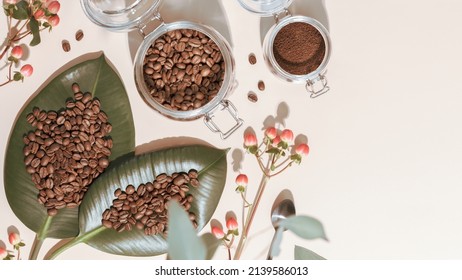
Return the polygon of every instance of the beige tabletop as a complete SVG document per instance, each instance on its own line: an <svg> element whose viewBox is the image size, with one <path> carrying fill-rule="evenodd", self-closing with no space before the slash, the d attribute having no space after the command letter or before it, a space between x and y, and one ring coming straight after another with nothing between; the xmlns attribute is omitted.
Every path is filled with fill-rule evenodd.
<svg viewBox="0 0 462 280"><path fill-rule="evenodd" d="M190 0L178 6L178 1L170 1L162 15L166 21L189 19L212 25L231 42L236 63L236 79L239 85L228 98L236 107L245 124L225 141L207 129L202 120L184 122L167 119L148 107L137 92L133 76L133 57L141 39L135 34L113 33L95 25L85 17L78 1L61 1L60 23L51 33L43 32L42 44L32 48L26 61L34 66L34 74L23 82L0 87L0 170L4 169L5 152L10 130L21 107L54 72L65 64L85 54L103 51L119 73L126 87L132 108L136 131L136 146L168 138L159 145L183 144L186 137L197 138L220 148L229 148L227 183L220 202L213 218L223 221L226 212L234 211L241 222L241 200L235 192L234 178L240 171L249 175L249 196L254 197L261 175L254 159L242 153L243 134L246 128L252 127L260 138L263 126L276 120L279 128L288 127L302 139L308 139L311 155L299 166L295 166L269 182L243 255L243 259L264 259L273 234L270 218L270 212L273 201L281 190L290 189L294 196L298 214L313 216L323 223L329 240L304 240L289 232L284 235L280 259L292 259L294 244L306 247L329 259L456 259L462 257L462 171L462 131L460 123L462 119L462 51L462 2L449 0L433 1L370 1L360 0L344 1L296 0L292 12L316 18L330 30L333 51L328 67L327 77L331 90L324 95L312 100L302 84L291 84L274 76L263 61L262 39L272 19L263 19L244 10L235 0ZM23 253L26 257L35 235L16 218L7 202L3 186L3 172L0 172L0 239L7 243L7 227L15 224L27 245ZM98 251L86 245L78 245L61 254L60 259L128 259ZM5 16L0 14L0 39L5 37ZM250 90L258 94L258 102L252 104L246 96ZM225 259L228 253L222 246L215 255L215 259ZM84 38L78 42L73 37L78 29L84 30ZM61 45L62 40L70 41L71 51L64 52ZM40 256L57 241L46 240ZM250 53L256 54L257 63L251 66L247 60ZM256 86L259 80L265 81L266 89L260 92ZM210 231L209 225L203 231Z"/></svg>

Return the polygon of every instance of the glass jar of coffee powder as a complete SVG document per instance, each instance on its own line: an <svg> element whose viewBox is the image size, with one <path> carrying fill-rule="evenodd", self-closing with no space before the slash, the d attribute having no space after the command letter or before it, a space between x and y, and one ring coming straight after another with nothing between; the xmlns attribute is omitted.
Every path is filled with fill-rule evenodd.
<svg viewBox="0 0 462 280"><path fill-rule="evenodd" d="M241 5L248 11L264 16L273 16L276 22L267 33L263 42L263 53L267 64L271 71L277 76L287 81L297 83L303 83L312 98L317 97L327 92L329 88L325 74L327 65L331 54L331 44L329 34L326 28L318 21L310 17L299 15L290 15L288 8L293 0L238 0Z"/></svg>
<svg viewBox="0 0 462 280"><path fill-rule="evenodd" d="M235 106L226 97L236 88L235 73L235 64L230 45L224 37L213 28L202 24L188 21L164 22L159 12L160 0L81 0L81 4L88 18L95 23L112 31L125 31L138 30L143 39L135 57L134 66L135 82L138 90L144 101L152 108L164 116L177 120L185 121L198 119L202 117L207 127L225 139L240 127L243 122L239 117ZM230 114L234 122L232 127L223 131L213 120L214 114L224 110ZM159 25L154 31L146 33L147 25L153 21L159 21Z"/></svg>

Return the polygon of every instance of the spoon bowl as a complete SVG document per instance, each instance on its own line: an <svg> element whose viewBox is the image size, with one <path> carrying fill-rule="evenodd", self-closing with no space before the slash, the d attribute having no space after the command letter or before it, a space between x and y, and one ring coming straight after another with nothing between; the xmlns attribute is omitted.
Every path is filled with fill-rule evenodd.
<svg viewBox="0 0 462 280"><path fill-rule="evenodd" d="M273 237L267 257L267 260L272 260L273 257L271 253L276 239L276 234L279 227L280 222L285 219L296 214L295 206L293 198L292 198L291 193L289 198L285 198L281 200L276 199L274 206L273 204L273 209L271 213L271 221L273 226L275 230Z"/></svg>
<svg viewBox="0 0 462 280"><path fill-rule="evenodd" d="M288 217L295 215L296 213L294 202L292 199L286 199L282 200L274 209L271 214L271 221L273 226L275 230L279 227L280 222Z"/></svg>

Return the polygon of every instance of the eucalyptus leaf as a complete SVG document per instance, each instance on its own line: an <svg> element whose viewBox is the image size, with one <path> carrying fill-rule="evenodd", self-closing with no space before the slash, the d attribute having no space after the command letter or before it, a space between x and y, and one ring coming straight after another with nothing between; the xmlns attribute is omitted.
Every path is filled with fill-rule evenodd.
<svg viewBox="0 0 462 280"><path fill-rule="evenodd" d="M129 155L113 162L108 170L97 179L87 193L80 207L79 221L80 225L80 235L78 239L99 250L113 254L135 256L150 256L162 254L167 252L167 241L161 234L146 236L143 230L133 229L129 231L118 232L112 229L99 230L101 226L102 213L111 206L114 199L114 191L118 188L125 190L129 184L136 186L154 181L156 176L162 173L171 174L177 172L187 172L191 169L196 169L199 173L200 186L196 188L191 187L189 192L194 198L189 211L195 213L198 226L197 230L202 229L211 218L219 202L225 184L227 169L226 155L228 150L222 150L206 146L195 145L178 147L148 153L140 155Z"/></svg>
<svg viewBox="0 0 462 280"><path fill-rule="evenodd" d="M171 201L169 204L168 225L169 232L167 240L168 244L168 254L170 259L179 260L203 260L206 258L207 250L203 242L197 235L184 209L175 201Z"/></svg>
<svg viewBox="0 0 462 280"><path fill-rule="evenodd" d="M78 208L71 209L67 208L59 210L58 214L46 223L48 217L45 207L37 202L38 192L25 168L23 152L23 136L34 128L26 120L26 116L35 107L45 110L58 110L65 107L66 99L73 98L72 83L78 82L82 90L90 92L101 101L101 109L105 111L113 127L111 135L114 145L110 161L134 150L135 138L134 125L129 100L123 84L118 75L107 62L105 56L101 54L98 58L83 62L62 71L26 103L18 114L10 135L5 157L4 172L4 183L7 199L15 215L29 228L35 232L40 232L40 238L50 237L62 239L78 235Z"/></svg>
<svg viewBox="0 0 462 280"><path fill-rule="evenodd" d="M310 250L303 247L299 246L296 245L294 249L294 259L297 260L326 260L323 257Z"/></svg>
<svg viewBox="0 0 462 280"><path fill-rule="evenodd" d="M33 38L30 43L30 46L35 46L39 44L40 44L41 40L39 28L39 24L37 20L36 19L32 17L29 23L30 29L32 33Z"/></svg>
<svg viewBox="0 0 462 280"><path fill-rule="evenodd" d="M291 231L300 237L307 239L312 239L321 238L327 240L324 229L320 221L314 218L307 216L292 216L285 219L280 222L279 226Z"/></svg>
<svg viewBox="0 0 462 280"><path fill-rule="evenodd" d="M274 235L272 243L272 246L270 247L269 256L274 257L279 255L281 250L280 247L282 241L284 229L283 227L278 227Z"/></svg>
<svg viewBox="0 0 462 280"><path fill-rule="evenodd" d="M206 233L201 236L201 239L204 244L205 244L207 252L206 257L207 261L208 260L212 259L218 247L222 242L222 241L216 238L213 234L209 233Z"/></svg>

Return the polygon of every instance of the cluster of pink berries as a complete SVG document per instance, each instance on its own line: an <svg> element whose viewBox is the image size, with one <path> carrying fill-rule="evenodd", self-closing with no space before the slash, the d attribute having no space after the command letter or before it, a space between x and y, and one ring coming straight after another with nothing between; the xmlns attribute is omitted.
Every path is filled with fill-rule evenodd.
<svg viewBox="0 0 462 280"><path fill-rule="evenodd" d="M13 246L14 250L18 251L19 253L20 247L26 246L25 245L21 239L19 234L16 232L11 232L8 237L9 243ZM8 250L2 245L0 245L0 260L10 260L14 257L13 252Z"/></svg>
<svg viewBox="0 0 462 280"><path fill-rule="evenodd" d="M23 80L25 78L23 77L28 77L32 75L33 71L33 67L29 64L26 64L21 67L19 72L15 72L15 74L13 78L15 81ZM24 50L23 52L23 47L18 45L12 48L11 53L9 59L11 61L18 63L19 61L23 56Z"/></svg>
<svg viewBox="0 0 462 280"><path fill-rule="evenodd" d="M211 231L214 236L218 239L224 240L225 241L229 241L229 236L237 236L239 235L238 228L238 224L235 218L233 217L229 217L226 221L226 227L228 230L226 234L221 226L212 226Z"/></svg>
<svg viewBox="0 0 462 280"><path fill-rule="evenodd" d="M285 155L285 150L288 150L294 140L294 135L291 129L285 129L278 133L278 130L274 127L270 127L265 130L265 136L262 144L266 144L267 149L263 152L281 155ZM256 135L252 133L248 133L244 135L244 147L249 153L254 154L258 156L258 153L260 148ZM300 163L302 157L308 156L309 152L309 147L306 143L301 143L295 147L295 154L291 155L291 159L296 163Z"/></svg>
<svg viewBox="0 0 462 280"><path fill-rule="evenodd" d="M61 6L58 0L3 0L3 6L6 15L10 18L9 22L11 23L11 19L15 18L18 22L15 26L22 26L18 24L21 21L26 20L23 26L15 29L9 25L10 30L8 32L7 43L3 52L1 52L0 59L5 55L10 47L11 49L10 55L8 59L10 65L9 69L8 80L0 85L1 86L5 85L13 81L23 81L25 77L31 76L33 72L33 67L29 64L23 65L19 70L12 73L12 64L18 64L23 57L24 51L23 46L19 45L19 41L28 35L32 34L34 38L30 44L32 46L40 43L40 36L37 34L44 29L51 29L59 24L60 20L58 13Z"/></svg>

